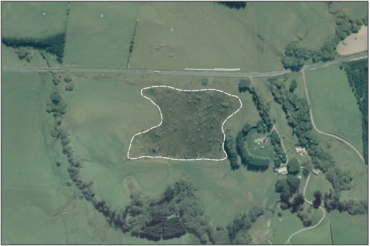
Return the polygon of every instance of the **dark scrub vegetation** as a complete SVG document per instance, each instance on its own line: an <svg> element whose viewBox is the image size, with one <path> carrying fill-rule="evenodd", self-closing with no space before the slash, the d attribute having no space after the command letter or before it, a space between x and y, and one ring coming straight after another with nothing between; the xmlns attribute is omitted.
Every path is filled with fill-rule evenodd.
<svg viewBox="0 0 370 246"><path fill-rule="evenodd" d="M357 33L360 29L362 25L367 25L367 17L362 18L362 20L354 19L347 16L340 12L334 14L336 19L336 23L335 36L325 42L319 49L315 50L310 50L304 47L300 47L299 42L294 42L287 45L285 49L285 55L282 59L282 63L285 69L289 69L295 72L299 71L304 65L307 61L311 61L314 63L320 62L324 62L332 60L338 55L336 48L337 44L348 36L353 33ZM328 2L328 6L330 9L331 2Z"/></svg>
<svg viewBox="0 0 370 246"><path fill-rule="evenodd" d="M218 4L223 5L231 9L243 9L247 6L247 2L215 2Z"/></svg>
<svg viewBox="0 0 370 246"><path fill-rule="evenodd" d="M353 92L357 100L358 105L360 110L362 114L362 131L363 153L364 159L366 164L368 164L368 63L367 59L362 60L345 63L340 67L346 71L347 77Z"/></svg>
<svg viewBox="0 0 370 246"><path fill-rule="evenodd" d="M225 119L237 110L241 106L238 99L217 91L209 91L183 92L168 88L151 88L143 91L144 95L150 98L160 107L163 118L162 125L143 134L135 136L130 153L131 157L144 156L159 156L183 159L194 159L201 158L220 159L225 157L222 147L224 136L221 130L221 126ZM153 111L158 109L153 106Z"/></svg>
<svg viewBox="0 0 370 246"><path fill-rule="evenodd" d="M238 163L238 154L236 150L235 140L230 133L227 132L225 141L224 146L224 148L227 154L228 158L230 162L231 169L234 170L238 169L240 166Z"/></svg>
<svg viewBox="0 0 370 246"><path fill-rule="evenodd" d="M15 48L30 47L39 50L44 50L49 53L56 56L59 63L62 63L63 55L64 57L65 37L65 33L61 33L59 34L54 35L44 38L12 38L14 37L7 38L3 37L2 39L2 43L7 46L10 47ZM22 56L21 54L20 59L23 59L23 54Z"/></svg>

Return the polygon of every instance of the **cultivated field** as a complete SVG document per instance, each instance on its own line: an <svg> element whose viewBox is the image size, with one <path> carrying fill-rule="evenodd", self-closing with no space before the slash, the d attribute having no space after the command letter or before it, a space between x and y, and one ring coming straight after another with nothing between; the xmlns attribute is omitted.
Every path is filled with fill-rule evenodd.
<svg viewBox="0 0 370 246"><path fill-rule="evenodd" d="M88 2L71 2L70 11L68 22L64 61L64 66L93 67L118 67L122 68L126 67L129 55L130 42L134 33L137 15L141 7L142 3L136 2L112 2L108 3Z"/></svg>
<svg viewBox="0 0 370 246"><path fill-rule="evenodd" d="M67 17L68 2L2 2L2 36L7 37L26 38L24 37L41 38L64 32L66 27Z"/></svg>
<svg viewBox="0 0 370 246"><path fill-rule="evenodd" d="M342 41L338 44L336 48L338 53L341 55L348 55L360 52L368 49L368 27L366 26L362 26L358 33L353 33L347 37Z"/></svg>
<svg viewBox="0 0 370 246"><path fill-rule="evenodd" d="M331 65L333 66L307 71L305 72L306 78L306 83L311 104L314 119L316 127L321 131L336 134L342 137L355 146L357 150L361 152L362 148L362 136L361 113L357 104L356 99L347 80L346 73L339 69L339 65Z"/></svg>

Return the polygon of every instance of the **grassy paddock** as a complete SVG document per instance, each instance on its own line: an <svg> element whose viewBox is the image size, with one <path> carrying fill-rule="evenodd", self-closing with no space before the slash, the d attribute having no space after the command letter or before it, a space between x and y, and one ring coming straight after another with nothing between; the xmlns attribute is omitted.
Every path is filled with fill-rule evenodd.
<svg viewBox="0 0 370 246"><path fill-rule="evenodd" d="M344 2L338 2L338 3L342 8L344 12L352 18L356 18L360 19L366 16L368 12L368 2L353 2L348 1Z"/></svg>
<svg viewBox="0 0 370 246"><path fill-rule="evenodd" d="M345 212L341 213L336 211L330 213L330 219L334 240L334 244L368 244L368 215L358 215L352 216Z"/></svg>
<svg viewBox="0 0 370 246"><path fill-rule="evenodd" d="M64 62L65 66L94 67L125 67L128 59L131 40L134 32L137 15L142 3L128 2L112 2L108 3L90 2L72 2L71 5L67 31L65 53Z"/></svg>
<svg viewBox="0 0 370 246"><path fill-rule="evenodd" d="M2 2L2 37L8 37L23 38L27 37L38 38L42 38L64 32L65 30L67 18L67 10L68 2Z"/></svg>
<svg viewBox="0 0 370 246"><path fill-rule="evenodd" d="M323 245L328 244L332 244L331 239L330 228L330 224L329 222L326 218L319 226L311 230L307 230L297 234L290 240L292 245L293 244L312 244L310 245L319 244ZM322 216L322 211L321 210L319 211L320 215L320 220ZM315 222L312 223L315 224Z"/></svg>
<svg viewBox="0 0 370 246"><path fill-rule="evenodd" d="M341 192L341 199L357 198L358 199L367 199L368 195L368 170L366 166L355 152L349 146L342 142L332 138L324 136L320 136L320 142L323 148L331 154L339 168L346 172L349 172L353 178L352 183L354 187L350 190ZM327 143L330 143L331 147L327 149Z"/></svg>
<svg viewBox="0 0 370 246"><path fill-rule="evenodd" d="M306 197L309 201L313 201L315 199L313 195L315 191L319 190L323 194L330 191L328 190L333 188L330 182L325 178L325 174L323 174L322 172L317 176L313 174L312 173L309 182L309 183L307 186L305 195Z"/></svg>
<svg viewBox="0 0 370 246"><path fill-rule="evenodd" d="M310 99L313 115L317 128L322 131L336 134L343 137L356 147L357 150L362 151L362 137L361 114L357 104L356 99L350 88L345 72L340 70L338 65L333 65L328 67L307 71L305 72L306 76L306 83Z"/></svg>
<svg viewBox="0 0 370 246"><path fill-rule="evenodd" d="M190 179L198 189L198 196L204 204L206 213L214 225L226 225L232 221L238 212L247 212L253 205L270 206L278 199L278 195L274 191L274 186L277 177L273 175L271 168L263 173L250 172L242 168L234 172L230 170L229 161L218 162L206 161L183 162L162 160L142 159L133 161L128 160L126 156L130 140L134 133L144 130L158 123L159 117L156 108L146 99L140 95L140 89L149 85L170 85L177 88L188 89L215 88L237 95L237 83L225 83L225 79L210 79L207 87L201 85L201 78L178 77L174 83L174 77L158 76L144 77L133 75L122 77L118 76L106 77L92 75L89 77L76 75L72 78L75 83L75 90L67 96L66 100L69 104L67 116L67 121L73 135L71 141L74 145L76 156L86 158L82 172L83 180L94 180L94 187L98 195L111 204L116 208L122 208L129 203L129 195L124 186L123 182L126 177L132 176L148 196L159 196L167 186L182 178ZM241 112L233 116L225 125L225 129L231 129L234 135L246 123L255 124L259 118L249 94L244 94L240 96L244 106Z"/></svg>
<svg viewBox="0 0 370 246"><path fill-rule="evenodd" d="M231 10L223 6L209 2L168 2L164 3L156 2L145 3L141 10L139 16L140 21L137 27L134 49L130 59L130 67L137 68L169 69L180 70L193 67L198 68L211 68L218 67L235 68L241 68L246 71L256 71L255 59L257 59L255 48L255 33L253 13L248 7L243 10Z"/></svg>

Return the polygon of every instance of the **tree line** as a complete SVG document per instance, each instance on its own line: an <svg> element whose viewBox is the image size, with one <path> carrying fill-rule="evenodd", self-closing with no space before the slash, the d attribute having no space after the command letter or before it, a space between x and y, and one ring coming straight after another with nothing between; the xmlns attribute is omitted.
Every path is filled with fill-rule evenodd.
<svg viewBox="0 0 370 246"><path fill-rule="evenodd" d="M348 81L357 100L357 103L362 114L362 131L363 153L364 159L366 164L368 164L368 63L367 59L362 60L345 63L340 66L343 70L344 69L347 75Z"/></svg>
<svg viewBox="0 0 370 246"><path fill-rule="evenodd" d="M340 12L335 14L335 22L336 26L335 31L335 35L329 40L325 41L323 45L319 49L315 50L310 50L299 45L299 42L294 42L287 45L285 49L284 56L282 59L282 63L285 69L289 69L295 72L299 71L304 65L307 61L311 61L315 63L322 61L323 62L329 61L334 59L338 54L336 50L336 47L341 40L343 40L352 33L357 33L360 29L362 25L367 25L367 18L358 19L354 19L347 16ZM331 3L329 2L329 8Z"/></svg>
<svg viewBox="0 0 370 246"><path fill-rule="evenodd" d="M312 130L309 114L309 107L306 101L285 90L286 77L274 78L269 78L270 88L276 102L281 104L288 120L288 124L293 128L293 132L298 138L299 145L308 149L308 153L310 156L314 167L321 170L325 175L326 179L331 183L334 190L332 195L325 196L325 208L329 211L337 208L340 211L344 211L343 205L349 213L358 213L356 211L367 211L367 207L364 206L365 201L359 201L351 200L340 205L339 200L341 190L348 190L352 188L352 177L350 173L342 171L336 164L332 156L323 149L319 144ZM306 174L312 169L306 162L304 165L304 170Z"/></svg>
<svg viewBox="0 0 370 246"><path fill-rule="evenodd" d="M59 63L62 63L63 55L64 57L65 39L65 33L62 33L54 35L44 38L12 38L14 37L6 38L2 37L2 43L7 46L12 48L31 47L35 49L42 50L44 50L49 53L56 56Z"/></svg>
<svg viewBox="0 0 370 246"><path fill-rule="evenodd" d="M281 78L274 77L267 80L270 84L270 89L275 101L281 105L288 121L289 126L293 129L293 134L297 135L299 146L305 147L307 149L315 168L320 169L325 174L327 179L332 183L334 189L338 191L345 190L350 190L352 178L350 174L339 169L336 164L332 156L328 153L320 146L316 136L315 135L312 130L312 125L310 120L309 105L304 99L298 98L295 94L285 90L285 83L288 79L285 77L279 77Z"/></svg>
<svg viewBox="0 0 370 246"><path fill-rule="evenodd" d="M271 131L273 127L273 121L271 118L269 113L270 109L270 104L264 100L261 94L256 91L251 82L249 78L240 80L239 85L239 91L240 93L248 91L252 96L253 101L257 109L262 120L257 122L257 130L259 133L264 132L271 132L270 136L271 138L271 142L274 148L275 154L274 164L275 168L280 167L281 163L285 163L287 161L285 151L284 153L279 135L275 131Z"/></svg>

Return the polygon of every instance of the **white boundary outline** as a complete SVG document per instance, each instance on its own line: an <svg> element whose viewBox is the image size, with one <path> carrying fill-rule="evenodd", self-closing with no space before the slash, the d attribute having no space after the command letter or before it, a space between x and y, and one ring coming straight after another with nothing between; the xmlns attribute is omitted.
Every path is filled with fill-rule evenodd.
<svg viewBox="0 0 370 246"><path fill-rule="evenodd" d="M128 159L132 160L136 160L142 158L159 158L171 160L186 161L206 160L211 161L222 161L226 159L227 159L227 154L225 150L224 149L224 145L226 137L223 127L226 121L238 112L242 107L242 102L239 97L217 89L208 89L190 90L186 90L175 88L170 86L162 85L156 85L158 86L154 86L146 87L141 89L141 96L142 96L147 99L158 108L160 115L161 119L160 123L156 126L154 126L144 131L134 134L134 135L131 140L128 150L127 155ZM148 89L152 88L156 88L158 87L163 87L173 89L178 91L187 92L213 91L217 91L225 94L229 96L234 97L238 99L240 103L240 106L235 112L228 116L222 124L221 129L223 133L224 137L224 139L222 145L222 149L225 153L225 157L221 159L197 158L198 159L182 159L174 158L159 156L140 156L135 158L131 158L129 155L133 140L135 136L145 133L153 129L158 127L162 124L163 120L162 112L161 111L160 107L156 104L149 98L143 95L142 91Z"/></svg>

